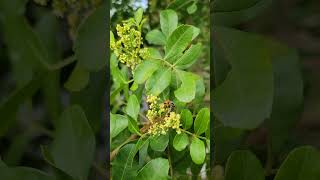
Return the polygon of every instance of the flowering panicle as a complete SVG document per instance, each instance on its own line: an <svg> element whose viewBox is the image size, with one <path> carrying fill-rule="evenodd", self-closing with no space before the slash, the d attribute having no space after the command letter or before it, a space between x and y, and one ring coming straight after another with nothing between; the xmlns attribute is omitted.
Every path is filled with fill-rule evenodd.
<svg viewBox="0 0 320 180"><path fill-rule="evenodd" d="M170 129L175 129L178 134L182 133L179 127L180 127L180 115L175 112L171 111L171 108L166 105L164 104L166 103L157 103L159 102L159 98L155 96L151 95L150 94L147 98L147 102L149 103L149 109L147 113L147 117L149 121L150 125L148 130L147 133L153 135L153 136L162 134L166 134Z"/></svg>
<svg viewBox="0 0 320 180"><path fill-rule="evenodd" d="M144 60L149 57L149 52L148 48L142 48L143 43L143 39L142 37L140 28L138 28L132 19L124 21L122 26L118 24L116 28L119 39L116 41L111 41L110 45L115 54L119 60L120 62L125 64L132 69L133 69Z"/></svg>

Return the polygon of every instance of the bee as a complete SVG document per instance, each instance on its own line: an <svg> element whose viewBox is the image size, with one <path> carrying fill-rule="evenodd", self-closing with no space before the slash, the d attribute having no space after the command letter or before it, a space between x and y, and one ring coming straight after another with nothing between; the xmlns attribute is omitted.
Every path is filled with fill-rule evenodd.
<svg viewBox="0 0 320 180"><path fill-rule="evenodd" d="M164 107L169 110L168 113L173 112L175 110L175 106L173 102L174 101L169 100L165 100L164 103Z"/></svg>
<svg viewBox="0 0 320 180"><path fill-rule="evenodd" d="M168 110L165 115L161 115L160 117L156 117L153 121L154 122L160 123L165 120L163 119L168 116L169 116L170 112L174 112L175 108L175 107L174 103L170 100L166 100L162 103L164 104L164 108ZM148 131L152 124L151 122L147 122L147 123L143 125L143 126L140 130L141 133L145 133L148 132Z"/></svg>

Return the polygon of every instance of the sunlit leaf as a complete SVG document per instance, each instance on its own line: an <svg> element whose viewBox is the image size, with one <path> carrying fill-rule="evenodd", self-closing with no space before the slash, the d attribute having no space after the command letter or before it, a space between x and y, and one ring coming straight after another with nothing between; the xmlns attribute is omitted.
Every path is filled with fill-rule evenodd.
<svg viewBox="0 0 320 180"><path fill-rule="evenodd" d="M177 71L177 75L179 79L180 79L182 83L180 87L176 90L174 92L175 96L179 101L184 102L186 103L191 101L195 98L196 88L196 79L194 74L189 72L183 71Z"/></svg>
<svg viewBox="0 0 320 180"><path fill-rule="evenodd" d="M166 38L162 32L156 29L157 30L153 30L149 32L148 33L146 36L146 41L147 39L148 43L156 45L165 45L166 43Z"/></svg>
<svg viewBox="0 0 320 180"><path fill-rule="evenodd" d="M140 103L135 95L134 94L130 96L127 103L126 109L126 113L130 116L131 116L136 122L140 111Z"/></svg>
<svg viewBox="0 0 320 180"><path fill-rule="evenodd" d="M165 180L168 178L169 168L169 163L167 159L159 158L157 158L150 161L140 170L139 170L137 178L143 180Z"/></svg>
<svg viewBox="0 0 320 180"><path fill-rule="evenodd" d="M150 145L151 149L153 149L155 151L159 151L161 152L165 150L168 145L169 139L169 135L167 134L165 135L161 135L152 137L150 140Z"/></svg>
<svg viewBox="0 0 320 180"><path fill-rule="evenodd" d="M175 11L169 9L160 12L160 19L161 29L165 36L168 38L171 34L177 27L178 23L178 17Z"/></svg>
<svg viewBox="0 0 320 180"><path fill-rule="evenodd" d="M208 127L210 120L210 112L208 108L202 108L198 113L194 122L194 132L198 135L200 135L206 131Z"/></svg>
<svg viewBox="0 0 320 180"><path fill-rule="evenodd" d="M204 162L206 154L205 150L205 146L202 140L198 139L197 137L193 137L192 142L191 140L190 151L190 155L192 159L193 162L197 164L202 164Z"/></svg>
<svg viewBox="0 0 320 180"><path fill-rule="evenodd" d="M110 134L111 138L114 138L115 137L128 126L128 121L127 117L122 115L116 114L111 114L110 112Z"/></svg>
<svg viewBox="0 0 320 180"><path fill-rule="evenodd" d="M174 138L173 142L173 146L177 151L181 151L185 149L189 143L189 139L187 135L188 134L186 134L183 132L179 133L181 134L176 134L176 136Z"/></svg>

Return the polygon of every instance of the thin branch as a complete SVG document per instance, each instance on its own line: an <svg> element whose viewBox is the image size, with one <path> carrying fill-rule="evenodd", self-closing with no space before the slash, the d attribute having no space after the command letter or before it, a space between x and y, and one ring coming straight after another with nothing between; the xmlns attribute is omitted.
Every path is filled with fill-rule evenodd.
<svg viewBox="0 0 320 180"><path fill-rule="evenodd" d="M196 136L197 138L205 140L209 140L210 142L210 140L204 137L196 135L196 134L190 132L183 129L179 129L182 131L192 136Z"/></svg>
<svg viewBox="0 0 320 180"><path fill-rule="evenodd" d="M171 160L170 151L170 147L169 145L167 149L168 157L168 158L170 170L171 179L173 179L174 178L173 173L173 169Z"/></svg>
<svg viewBox="0 0 320 180"><path fill-rule="evenodd" d="M50 64L44 61L40 61L50 70L57 70L62 68L76 61L77 60L75 56L71 56L67 58L62 61L55 64Z"/></svg>

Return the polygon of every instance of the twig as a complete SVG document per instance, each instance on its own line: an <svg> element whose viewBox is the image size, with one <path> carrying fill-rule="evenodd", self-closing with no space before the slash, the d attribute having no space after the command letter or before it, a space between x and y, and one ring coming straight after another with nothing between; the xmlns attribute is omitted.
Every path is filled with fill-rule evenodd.
<svg viewBox="0 0 320 180"><path fill-rule="evenodd" d="M179 129L182 131L190 135L195 136L200 139L207 140L209 140L207 138L200 136L197 135L183 129Z"/></svg>
<svg viewBox="0 0 320 180"><path fill-rule="evenodd" d="M167 151L168 155L168 159L170 168L170 172L171 178L172 180L174 178L173 173L173 169L171 160L170 151L170 147L169 145Z"/></svg>

